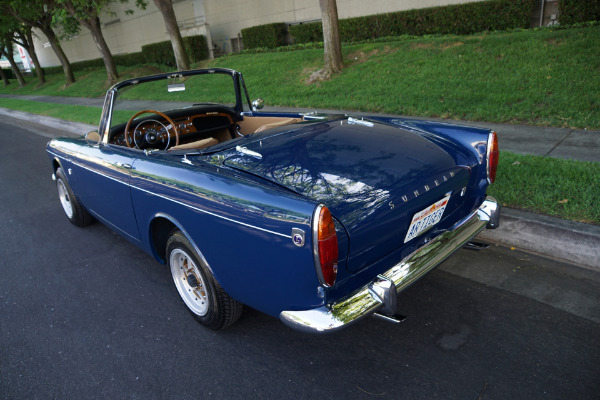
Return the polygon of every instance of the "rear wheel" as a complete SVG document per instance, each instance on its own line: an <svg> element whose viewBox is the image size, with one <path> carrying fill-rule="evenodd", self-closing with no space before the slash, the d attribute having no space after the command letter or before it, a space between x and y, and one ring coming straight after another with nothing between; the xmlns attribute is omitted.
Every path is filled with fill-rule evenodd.
<svg viewBox="0 0 600 400"><path fill-rule="evenodd" d="M212 329L223 329L234 323L241 316L243 305L230 297L215 279L190 242L178 229L172 233L167 243L167 261L176 287L180 296L189 310L202 325Z"/></svg>
<svg viewBox="0 0 600 400"><path fill-rule="evenodd" d="M59 167L55 172L57 189L60 202L66 215L71 223L77 226L82 227L89 225L93 220L92 215L81 205L71 189L66 178L63 170Z"/></svg>

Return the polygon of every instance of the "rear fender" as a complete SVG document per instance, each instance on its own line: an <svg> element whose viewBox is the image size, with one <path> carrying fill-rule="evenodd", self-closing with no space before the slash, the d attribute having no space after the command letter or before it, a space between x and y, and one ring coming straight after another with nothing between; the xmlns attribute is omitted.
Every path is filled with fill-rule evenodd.
<svg viewBox="0 0 600 400"><path fill-rule="evenodd" d="M442 148L452 156L458 165L465 165L470 167L472 171L469 186L477 188L477 196L482 202L485 197L485 192L489 183L487 179L487 148L489 135L491 131L487 129L440 122L394 118L374 118L381 122L397 126L411 131L434 143Z"/></svg>

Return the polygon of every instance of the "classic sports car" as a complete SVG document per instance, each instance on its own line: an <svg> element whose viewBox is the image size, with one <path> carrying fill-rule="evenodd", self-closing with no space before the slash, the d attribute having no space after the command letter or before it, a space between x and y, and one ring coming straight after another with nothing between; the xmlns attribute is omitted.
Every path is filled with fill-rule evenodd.
<svg viewBox="0 0 600 400"><path fill-rule="evenodd" d="M243 304L277 317L291 327L310 332L331 332L373 314L397 321L397 295L484 229L498 226L500 208L494 199L486 196L486 189L495 178L498 156L497 136L493 131L441 123L385 117L357 118L341 115L262 112L262 99L251 102L240 72L217 68L164 74L123 81L107 91L98 131L77 139L57 138L47 144L60 201L67 216L75 226L85 226L96 218L168 266L183 302L199 322L212 329L226 328L240 317Z"/></svg>

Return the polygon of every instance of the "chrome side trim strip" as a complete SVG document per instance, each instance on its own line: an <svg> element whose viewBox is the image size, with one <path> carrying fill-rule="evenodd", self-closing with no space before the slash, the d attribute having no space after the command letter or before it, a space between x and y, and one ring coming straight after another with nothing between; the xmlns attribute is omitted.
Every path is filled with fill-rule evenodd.
<svg viewBox="0 0 600 400"><path fill-rule="evenodd" d="M282 311L279 316L283 323L295 329L312 333L324 333L336 331L363 318L372 314L381 309L391 312L395 311L394 299L386 300L385 291L385 281L391 282L395 287L396 293L400 293L425 274L433 269L478 233L485 228L489 221L498 218L496 214L499 210L496 200L489 195L479 208L464 219L460 221L451 229L441 234L414 252L399 263L352 294L334 304L322 306L314 309L299 311Z"/></svg>
<svg viewBox="0 0 600 400"><path fill-rule="evenodd" d="M290 235L277 232L266 229L249 224L216 214L202 209L176 200L147 190L130 184L98 172L74 161L70 160L70 162L79 167L86 170L97 174L130 187L155 196L184 206L193 210L213 216L218 218L244 226L264 232L290 239L293 237ZM49 151L49 153L57 157L57 158L66 159L61 156Z"/></svg>
<svg viewBox="0 0 600 400"><path fill-rule="evenodd" d="M487 180L488 184L491 184L490 175L490 161L489 163L492 148L493 138L495 134L496 133L492 130L489 131L488 136L486 151L486 170Z"/></svg>
<svg viewBox="0 0 600 400"><path fill-rule="evenodd" d="M320 264L318 232L319 218L321 211L325 206L323 204L319 204L315 209L312 216L312 234L313 252L314 264L317 276L321 285L326 287L329 286L325 282L321 268Z"/></svg>
<svg viewBox="0 0 600 400"><path fill-rule="evenodd" d="M280 236L288 239L292 239L292 236L269 230L252 225L246 223L222 216L221 215L204 210L165 196L154 193L136 186L130 185L133 188L149 194L172 202L186 207L196 211L216 217L221 219L264 232Z"/></svg>

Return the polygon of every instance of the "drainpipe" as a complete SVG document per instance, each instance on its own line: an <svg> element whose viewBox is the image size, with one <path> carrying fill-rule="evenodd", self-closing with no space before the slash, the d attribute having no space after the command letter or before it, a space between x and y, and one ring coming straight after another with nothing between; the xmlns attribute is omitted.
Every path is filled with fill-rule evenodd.
<svg viewBox="0 0 600 400"><path fill-rule="evenodd" d="M544 14L544 8L546 0L541 0L542 3L541 6L540 22L539 26L541 27L543 26Z"/></svg>

